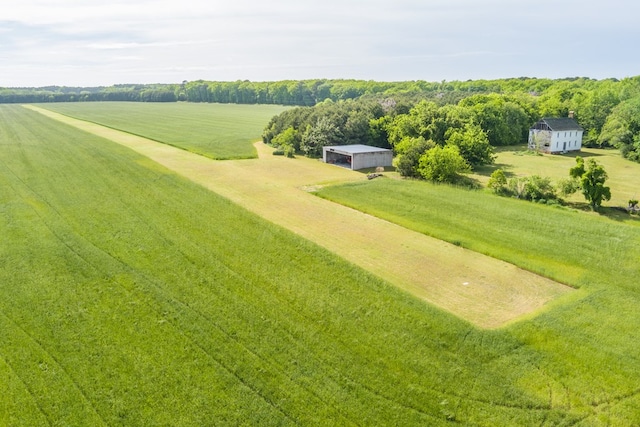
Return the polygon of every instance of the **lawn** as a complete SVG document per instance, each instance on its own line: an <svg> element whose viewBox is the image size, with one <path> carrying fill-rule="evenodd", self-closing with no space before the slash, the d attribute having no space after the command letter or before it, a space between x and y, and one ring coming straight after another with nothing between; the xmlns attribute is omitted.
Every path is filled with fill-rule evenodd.
<svg viewBox="0 0 640 427"><path fill-rule="evenodd" d="M589 270L576 284L584 289L529 319L495 330L482 330L402 291L341 258L205 189L131 150L17 106L0 106L0 384L0 425L448 425L452 420L464 425L632 425L640 423L640 358L636 349L640 323L638 286L635 282L637 252L615 253L620 236L637 243L636 227L620 224L599 254L618 257ZM375 192L379 180L345 186ZM545 215L551 208L537 207ZM627 251L631 243L618 246Z"/></svg>
<svg viewBox="0 0 640 427"><path fill-rule="evenodd" d="M625 159L620 155L618 150L610 149L605 150L589 148L584 148L581 152L562 155L541 154L533 155L526 151L526 146L513 146L498 148L495 164L489 167L481 168L478 174L471 175L485 185L492 171L498 168L503 169L508 177L538 175L551 178L553 182L569 178L568 170L575 165L575 157L592 158L604 167L608 175L608 179L605 184L611 188L612 199L604 202L602 206L611 206L626 207L629 199L640 199L640 164ZM567 200L578 203L586 203L581 193L577 193Z"/></svg>
<svg viewBox="0 0 640 427"><path fill-rule="evenodd" d="M252 144L261 138L263 129L271 117L283 111L288 107L272 105L204 104L194 103L136 103L114 102L97 102L93 103L57 103L41 104L42 107L70 116L97 123L134 134L139 135L215 159L255 158L256 154Z"/></svg>

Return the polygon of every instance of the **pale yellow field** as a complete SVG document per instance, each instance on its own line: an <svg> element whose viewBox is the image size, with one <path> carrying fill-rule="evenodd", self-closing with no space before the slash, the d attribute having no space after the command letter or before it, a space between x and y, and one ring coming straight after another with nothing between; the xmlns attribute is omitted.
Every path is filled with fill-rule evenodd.
<svg viewBox="0 0 640 427"><path fill-rule="evenodd" d="M567 287L509 264L429 237L366 214L314 196L308 192L320 185L366 179L362 174L306 158L291 159L271 155L271 149L260 142L256 144L260 159L231 161L214 161L176 148L143 138L57 114L40 108L28 106L47 116L121 144L235 202L253 212L314 242L419 298L436 305L480 327L494 328L540 309L549 302L572 291ZM326 274L340 274L329 270Z"/></svg>

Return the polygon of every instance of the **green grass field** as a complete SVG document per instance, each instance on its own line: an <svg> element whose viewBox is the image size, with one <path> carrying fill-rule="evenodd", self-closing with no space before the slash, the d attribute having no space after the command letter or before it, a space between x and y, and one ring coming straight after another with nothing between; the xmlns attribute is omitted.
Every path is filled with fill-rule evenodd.
<svg viewBox="0 0 640 427"><path fill-rule="evenodd" d="M497 330L482 330L403 292L321 248L249 212L128 149L17 106L0 106L0 388L0 425L448 425L452 420L464 425L632 425L640 423L640 356L637 350L640 320L637 278L638 227L599 218L587 230L605 234L601 250L591 236L560 237L557 229L538 226L557 212L588 218L580 214L476 193L490 202L475 202L478 211L494 201L514 203L505 209L513 216L537 218L534 229L545 245L560 238L568 252L587 246L594 265L583 263L562 276L583 289L534 317ZM320 191L366 193L383 200L391 179ZM511 232L500 215L474 213L488 223L475 222L475 229ZM471 231L463 231L459 243L470 246ZM560 245L553 245L547 260L552 262ZM459 198L470 199L474 193L456 190ZM562 272L566 266L561 262L547 271ZM440 213L454 215L454 209L443 206ZM420 198L434 190L415 189ZM509 219L526 230L534 226Z"/></svg>
<svg viewBox="0 0 640 427"><path fill-rule="evenodd" d="M626 207L629 199L640 199L640 165L623 158L617 150L610 149L606 150L589 148L584 148L581 152L562 155L552 155L548 154L536 155L523 154L526 150L526 146L498 147L495 164L489 167L481 168L479 172L471 176L486 184L492 171L498 168L503 169L508 177L537 175L545 177L550 177L553 182L569 178L568 170L575 165L575 157L592 158L603 165L608 175L608 179L605 184L611 188L612 197L610 201L605 201L602 206L617 207ZM583 194L579 192L569 198L568 202L586 204Z"/></svg>
<svg viewBox="0 0 640 427"><path fill-rule="evenodd" d="M260 142L255 143L260 159L216 161L144 138L76 119L32 106L27 107L45 116L118 143L229 199L262 217L291 231L321 246L419 298L437 305L480 327L494 328L539 309L552 300L571 292L571 288L492 258L458 247L311 195L308 188L334 183L367 180L363 174L302 157L291 159L272 155L273 149Z"/></svg>
<svg viewBox="0 0 640 427"><path fill-rule="evenodd" d="M604 280L607 286L615 286L627 277L631 277L637 267L636 263L640 258L640 221L634 218L624 222L593 214L560 207L541 205L478 191L459 189L445 185L436 185L420 181L385 179L326 187L318 191L318 195L399 224L410 229L501 259L575 287L581 287L590 283L598 284Z"/></svg>
<svg viewBox="0 0 640 427"><path fill-rule="evenodd" d="M380 179L373 181L325 187L316 193L321 196L432 236L505 260L532 271L581 289L574 302L554 307L541 316L512 325L510 331L524 342L545 354L550 402L574 387L593 393L591 406L597 415L582 421L583 425L632 425L637 423L640 412L640 389L622 381L624 371L640 384L640 354L635 345L640 337L640 314L636 308L640 302L640 284L638 280L638 261L640 257L640 227L637 220L625 222L592 214L500 197L483 192L466 190L423 182ZM607 386L616 397L612 401L601 394ZM562 399L568 406L575 400L567 395Z"/></svg>
<svg viewBox="0 0 640 427"><path fill-rule="evenodd" d="M134 134L139 135L215 159L256 158L256 153L252 144L260 138L264 127L271 117L283 111L289 107L270 105L208 104L188 103L135 103L113 102L97 102L93 103L53 103L40 106L69 116L97 123Z"/></svg>

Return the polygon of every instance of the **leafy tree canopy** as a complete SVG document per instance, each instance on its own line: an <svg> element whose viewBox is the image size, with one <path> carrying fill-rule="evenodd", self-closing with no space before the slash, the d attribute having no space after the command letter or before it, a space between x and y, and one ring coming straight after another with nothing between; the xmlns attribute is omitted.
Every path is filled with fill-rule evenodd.
<svg viewBox="0 0 640 427"><path fill-rule="evenodd" d="M462 174L470 171L471 167L460 154L459 149L455 146L450 145L444 147L436 146L428 151L420 157L418 171L423 178L434 182L445 183L454 183L460 180Z"/></svg>
<svg viewBox="0 0 640 427"><path fill-rule="evenodd" d="M576 165L569 172L570 176L579 179L579 185L585 198L589 203L590 207L594 210L598 210L603 201L607 201L611 199L610 188L604 185L605 181L609 178L603 166L599 164L593 159L587 159L586 165L582 157L576 157Z"/></svg>
<svg viewBox="0 0 640 427"><path fill-rule="evenodd" d="M493 148L490 144L486 134L478 124L472 123L466 123L462 129L457 129L453 128L451 132L448 132L447 144L456 146L459 150L461 156L473 167L493 163L494 159L494 152Z"/></svg>

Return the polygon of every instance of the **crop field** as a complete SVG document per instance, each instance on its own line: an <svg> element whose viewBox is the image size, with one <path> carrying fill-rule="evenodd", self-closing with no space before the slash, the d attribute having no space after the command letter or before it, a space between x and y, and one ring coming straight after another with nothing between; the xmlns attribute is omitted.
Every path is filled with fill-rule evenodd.
<svg viewBox="0 0 640 427"><path fill-rule="evenodd" d="M265 125L271 117L283 111L288 107L273 105L206 104L192 103L157 103L94 102L90 103L52 103L44 105L48 109L70 116L145 137L215 159L227 159L256 158L256 153L253 144L260 136Z"/></svg>
<svg viewBox="0 0 640 427"><path fill-rule="evenodd" d="M504 199L511 223L496 214L475 212L485 223L474 228L488 235L497 230L518 237L533 225L523 225L514 219L532 209L541 241L550 245L546 275L579 287L528 318L494 330L483 329L418 299L330 251L239 206L243 195L232 188L222 197L150 159L172 148L161 144L146 147L148 156L18 106L0 106L0 388L0 425L447 425L454 421L464 425L632 425L640 423L639 293L637 281L638 227L595 217L582 225L595 236L558 236L558 229L539 226L545 216L561 221L554 214L581 214ZM334 168L324 184L353 180L344 186L320 188L322 196L338 198L341 191L366 192L384 207L384 192L397 191L392 180L364 181L360 175ZM181 150L194 168L193 176L226 183L227 177L261 160L223 162L197 161ZM294 179L299 187L312 184L314 162L298 159L305 174L266 182L246 199L269 187ZM590 255L593 266L584 261L567 274L561 273L570 265L555 258L562 249ZM478 193L492 202L474 202L467 192L456 190L479 210L493 203L494 197ZM484 241L500 256L507 244ZM458 239L461 246L472 247L468 229ZM206 162L226 167L218 173L200 167ZM441 215L454 215L454 209L443 205ZM434 190L414 188L420 198ZM141 138L130 137L129 144L144 144ZM521 230L507 230L507 224L517 223Z"/></svg>
<svg viewBox="0 0 640 427"><path fill-rule="evenodd" d="M316 243L422 299L438 305L479 326L496 327L542 307L551 300L570 292L571 288L497 260L443 242L310 195L306 190L323 184L366 179L364 175L306 158L290 159L272 155L270 149L261 143L255 144L261 154L259 160L212 162L208 159L146 139L38 109L43 114L125 145L178 173L224 196L259 215Z"/></svg>

